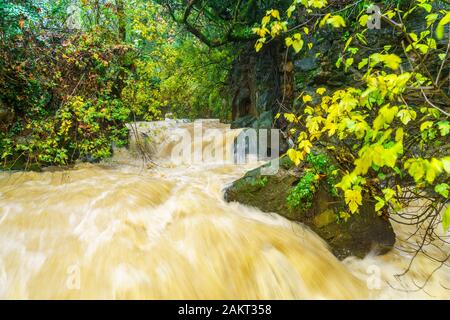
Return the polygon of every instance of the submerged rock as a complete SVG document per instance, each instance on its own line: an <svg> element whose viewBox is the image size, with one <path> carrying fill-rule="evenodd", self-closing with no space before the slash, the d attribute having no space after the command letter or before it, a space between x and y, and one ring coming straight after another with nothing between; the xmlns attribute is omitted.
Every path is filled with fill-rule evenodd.
<svg viewBox="0 0 450 320"><path fill-rule="evenodd" d="M345 206L344 200L332 196L325 185L320 185L314 197L312 207L305 212L299 209L293 209L288 206L286 200L293 186L297 184L299 176L288 158L284 157L280 159L280 168L277 174L269 176L261 176L261 168L250 171L242 178L234 182L225 192L225 199L229 202L235 201L247 205L256 207L265 212L275 212L291 220L300 222L308 226L328 243L332 251L340 260L350 256L354 256L362 258L372 251L378 254L387 253L393 246L395 242L395 234L389 221L375 213L373 201L365 200L359 214L355 214L345 222L337 218L339 210Z"/></svg>

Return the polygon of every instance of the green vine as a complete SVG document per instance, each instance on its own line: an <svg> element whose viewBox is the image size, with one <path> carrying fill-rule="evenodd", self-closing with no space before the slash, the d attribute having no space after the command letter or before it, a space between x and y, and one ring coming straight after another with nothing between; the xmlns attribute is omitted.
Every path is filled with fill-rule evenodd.
<svg viewBox="0 0 450 320"><path fill-rule="evenodd" d="M297 185L292 189L287 198L287 204L292 209L299 208L303 211L310 209L312 205L315 192L318 190L320 181L324 181L327 184L330 195L337 196L337 191L335 187L336 182L337 170L336 166L333 165L328 157L324 154L315 154L311 153L307 156L305 173L299 181Z"/></svg>

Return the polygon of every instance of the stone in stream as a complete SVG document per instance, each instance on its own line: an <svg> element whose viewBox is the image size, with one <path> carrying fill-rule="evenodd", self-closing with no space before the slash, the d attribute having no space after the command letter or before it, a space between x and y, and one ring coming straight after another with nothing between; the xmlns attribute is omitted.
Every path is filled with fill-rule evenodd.
<svg viewBox="0 0 450 320"><path fill-rule="evenodd" d="M291 220L300 222L308 226L328 243L334 255L341 260L349 256L354 256L362 258L372 251L378 254L387 253L393 246L395 242L395 234L389 221L375 213L374 204L366 199L360 209L360 213L354 215L345 222L336 218L339 211L344 205L343 199L337 199L330 195L325 186L320 186L315 194L312 207L304 213L299 209L292 209L288 207L286 200L293 186L297 184L299 176L291 161L286 157L281 157L280 162L280 169L276 175L268 176L261 176L260 172L261 168L250 171L242 178L236 181L225 190L225 199L229 202L235 201L240 203L258 208L263 211L277 213Z"/></svg>

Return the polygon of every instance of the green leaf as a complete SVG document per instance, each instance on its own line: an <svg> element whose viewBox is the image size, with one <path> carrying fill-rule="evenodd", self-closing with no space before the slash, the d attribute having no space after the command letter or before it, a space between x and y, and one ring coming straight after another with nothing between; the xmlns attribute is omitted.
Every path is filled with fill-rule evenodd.
<svg viewBox="0 0 450 320"><path fill-rule="evenodd" d="M418 36L414 33L410 33L408 34L412 41L417 42L418 40Z"/></svg>
<svg viewBox="0 0 450 320"><path fill-rule="evenodd" d="M450 225L450 204L446 209L443 215L442 219L442 223L444 231L445 232L447 231Z"/></svg>
<svg viewBox="0 0 450 320"><path fill-rule="evenodd" d="M354 60L354 58L348 58L349 59L346 59L345 63L345 67L346 71L351 65L352 67Z"/></svg>
<svg viewBox="0 0 450 320"><path fill-rule="evenodd" d="M420 131L422 132L427 129L431 128L433 126L433 122L431 121L427 121L423 123L422 123L420 127Z"/></svg>
<svg viewBox="0 0 450 320"><path fill-rule="evenodd" d="M365 45L367 45L367 40L365 36L361 33L357 33L356 36L360 42L364 44Z"/></svg>
<svg viewBox="0 0 450 320"><path fill-rule="evenodd" d="M437 19L438 18L438 14L434 13L435 14L430 14L426 16L427 26L427 28L431 26Z"/></svg>
<svg viewBox="0 0 450 320"><path fill-rule="evenodd" d="M443 158L442 157L441 161L444 169L446 173L450 173L450 156L448 156Z"/></svg>
<svg viewBox="0 0 450 320"><path fill-rule="evenodd" d="M395 195L395 191L393 189L387 188L385 189L383 189L382 192L384 193L386 201L387 201L391 200L394 196Z"/></svg>
<svg viewBox="0 0 450 320"><path fill-rule="evenodd" d="M432 158L427 167L426 176L426 181L431 184L433 183L435 179L442 171L444 169L442 161L439 160L435 158Z"/></svg>
<svg viewBox="0 0 450 320"><path fill-rule="evenodd" d="M415 111L413 110L403 109L399 111L396 116L397 116L404 125L407 125L411 120L415 120L417 115Z"/></svg>
<svg viewBox="0 0 450 320"><path fill-rule="evenodd" d="M449 22L450 24L450 10L449 13L448 11L444 17L443 17L439 23L439 24L444 25L448 24Z"/></svg>
<svg viewBox="0 0 450 320"><path fill-rule="evenodd" d="M420 7L427 11L429 13L430 13L432 9L432 5L427 3L422 3L417 6Z"/></svg>
<svg viewBox="0 0 450 320"><path fill-rule="evenodd" d="M304 41L302 40L294 40L292 43L292 45L296 53L298 53L303 47Z"/></svg>
<svg viewBox="0 0 450 320"><path fill-rule="evenodd" d="M287 16L290 18L292 14L295 10L296 8L295 4L291 5L287 10Z"/></svg>
<svg viewBox="0 0 450 320"><path fill-rule="evenodd" d="M353 39L353 38L351 35L346 42L346 43L344 47L343 51L346 51L349 46L351 43Z"/></svg>
<svg viewBox="0 0 450 320"><path fill-rule="evenodd" d="M368 60L366 57L365 59L361 59L363 60L358 64L358 68L359 70L361 69L368 64Z"/></svg>
<svg viewBox="0 0 450 320"><path fill-rule="evenodd" d="M436 35L438 39L442 39L444 36L444 26L450 22L450 10L441 20L438 24L437 28L436 29Z"/></svg>
<svg viewBox="0 0 450 320"><path fill-rule="evenodd" d="M449 190L450 186L449 185L445 183L441 183L441 184L436 185L434 189L436 193L440 194L441 195L445 198L448 198L449 196Z"/></svg>
<svg viewBox="0 0 450 320"><path fill-rule="evenodd" d="M375 205L375 211L377 212L381 210L385 205L386 204L384 200L381 198L376 196L375 198L378 202Z"/></svg>
<svg viewBox="0 0 450 320"><path fill-rule="evenodd" d="M440 131L441 136L445 136L449 134L450 130L450 125L449 121L441 121L437 123L438 127L438 128Z"/></svg>

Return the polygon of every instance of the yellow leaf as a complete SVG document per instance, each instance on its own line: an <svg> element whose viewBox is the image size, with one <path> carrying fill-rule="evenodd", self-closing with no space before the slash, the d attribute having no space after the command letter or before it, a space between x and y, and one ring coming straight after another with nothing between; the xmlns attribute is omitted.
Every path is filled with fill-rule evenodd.
<svg viewBox="0 0 450 320"><path fill-rule="evenodd" d="M436 29L436 36L439 40L443 38L444 36L444 26L440 24L439 23Z"/></svg>
<svg viewBox="0 0 450 320"><path fill-rule="evenodd" d="M327 5L327 1L325 0L309 0L308 3L308 5L313 7L316 8L320 9L326 6Z"/></svg>
<svg viewBox="0 0 450 320"><path fill-rule="evenodd" d="M445 233L450 226L450 205L448 205L444 213L443 214L442 219L442 223L444 230Z"/></svg>
<svg viewBox="0 0 450 320"><path fill-rule="evenodd" d="M257 41L255 45L256 52L259 52L261 49L263 45L263 43L259 41Z"/></svg>
<svg viewBox="0 0 450 320"><path fill-rule="evenodd" d="M289 149L287 152L287 154L291 161L297 166L298 166L303 159L303 157L302 153L294 149Z"/></svg>
<svg viewBox="0 0 450 320"><path fill-rule="evenodd" d="M320 22L319 25L320 29L321 28L327 23L328 19L331 15L330 13L327 13Z"/></svg>
<svg viewBox="0 0 450 320"><path fill-rule="evenodd" d="M280 15L278 10L274 9L271 13L272 16L277 19L280 20Z"/></svg>
<svg viewBox="0 0 450 320"><path fill-rule="evenodd" d="M351 216L348 212L344 211L341 211L339 214L339 216L342 220L343 218L346 223L347 221Z"/></svg>
<svg viewBox="0 0 450 320"><path fill-rule="evenodd" d="M407 125L411 120L415 120L417 115L415 111L414 110L410 110L404 109L398 112L396 116L397 116L404 125Z"/></svg>
<svg viewBox="0 0 450 320"><path fill-rule="evenodd" d="M361 190L359 189L350 189L345 191L345 201L348 205L351 212L354 213L358 211L358 207L363 204L362 203L362 199Z"/></svg>
<svg viewBox="0 0 450 320"><path fill-rule="evenodd" d="M423 123L422 123L420 127L420 130L421 132L432 127L433 126L433 122L431 121L427 121Z"/></svg>
<svg viewBox="0 0 450 320"><path fill-rule="evenodd" d="M262 22L262 26L264 27L269 23L271 19L270 15L268 16L263 17Z"/></svg>
<svg viewBox="0 0 450 320"><path fill-rule="evenodd" d="M450 23L450 11L446 13L446 14L441 20L438 25L436 31L436 35L438 39L442 39L444 35L444 26L449 23Z"/></svg>
<svg viewBox="0 0 450 320"><path fill-rule="evenodd" d="M389 55L385 55L383 59L385 65L390 68L394 70L397 70L402 60L401 59L401 58L394 54L387 54Z"/></svg>
<svg viewBox="0 0 450 320"><path fill-rule="evenodd" d="M441 161L443 165L443 167L446 173L450 173L450 156L449 156L442 158Z"/></svg>
<svg viewBox="0 0 450 320"><path fill-rule="evenodd" d="M263 46L264 42L265 44L266 38L260 38L260 40L259 38L255 44L256 53L257 52L259 52Z"/></svg>
<svg viewBox="0 0 450 320"><path fill-rule="evenodd" d="M367 26L367 23L369 19L369 16L367 15L362 15L359 19L359 21L360 25L364 27Z"/></svg>
<svg viewBox="0 0 450 320"><path fill-rule="evenodd" d="M403 141L404 133L403 128L399 127L396 131L395 141L398 142Z"/></svg>
<svg viewBox="0 0 450 320"><path fill-rule="evenodd" d="M351 43L353 39L353 38L351 35L348 40L347 40L343 51L345 52Z"/></svg>
<svg viewBox="0 0 450 320"><path fill-rule="evenodd" d="M266 34L270 31L266 28L253 28L252 31L262 38L266 36Z"/></svg>
<svg viewBox="0 0 450 320"><path fill-rule="evenodd" d="M340 15L337 15L333 16L326 21L327 24L330 24L335 28L345 27L346 25L345 21Z"/></svg>
<svg viewBox="0 0 450 320"><path fill-rule="evenodd" d="M296 118L294 114L290 113L286 113L285 112L284 117L287 121L292 123L295 122Z"/></svg>
<svg viewBox="0 0 450 320"><path fill-rule="evenodd" d="M313 100L311 96L309 95L304 95L302 98L304 103L312 102Z"/></svg>
<svg viewBox="0 0 450 320"><path fill-rule="evenodd" d="M414 178L415 182L416 182L420 181L425 174L424 161L421 159L409 159L404 163L404 168L408 170L409 175Z"/></svg>
<svg viewBox="0 0 450 320"><path fill-rule="evenodd" d="M375 211L377 212L381 210L385 205L385 204L384 200L378 197L376 197L380 199L379 200L376 204L375 207Z"/></svg>
<svg viewBox="0 0 450 320"><path fill-rule="evenodd" d="M287 37L285 40L286 46L289 47L292 45L293 41L291 37Z"/></svg>
<svg viewBox="0 0 450 320"><path fill-rule="evenodd" d="M434 181L437 175L438 175L442 172L443 168L443 165L441 161L435 158L432 158L428 165L426 175L426 179L428 183L432 184Z"/></svg>
<svg viewBox="0 0 450 320"><path fill-rule="evenodd" d="M299 33L295 33L292 40L292 45L296 53L297 53L302 49L304 42L301 37L301 34Z"/></svg>
<svg viewBox="0 0 450 320"><path fill-rule="evenodd" d="M283 24L279 22L274 22L271 27L271 31L270 32L272 37L275 37L280 34L283 30Z"/></svg>
<svg viewBox="0 0 450 320"><path fill-rule="evenodd" d="M308 140L302 140L299 144L299 148L303 150L307 153L309 154L310 152L310 148L312 147L312 143Z"/></svg>
<svg viewBox="0 0 450 320"><path fill-rule="evenodd" d="M287 16L290 18L292 14L295 10L296 8L295 4L291 5L287 10Z"/></svg>
<svg viewBox="0 0 450 320"><path fill-rule="evenodd" d="M297 40L293 41L293 47L296 53L297 53L302 49L304 42L303 40Z"/></svg>
<svg viewBox="0 0 450 320"><path fill-rule="evenodd" d="M307 139L308 137L307 133L303 131L299 134L297 141L297 143L299 143L303 140Z"/></svg>
<svg viewBox="0 0 450 320"><path fill-rule="evenodd" d="M322 95L328 90L325 88L318 88L316 91L317 94Z"/></svg>

